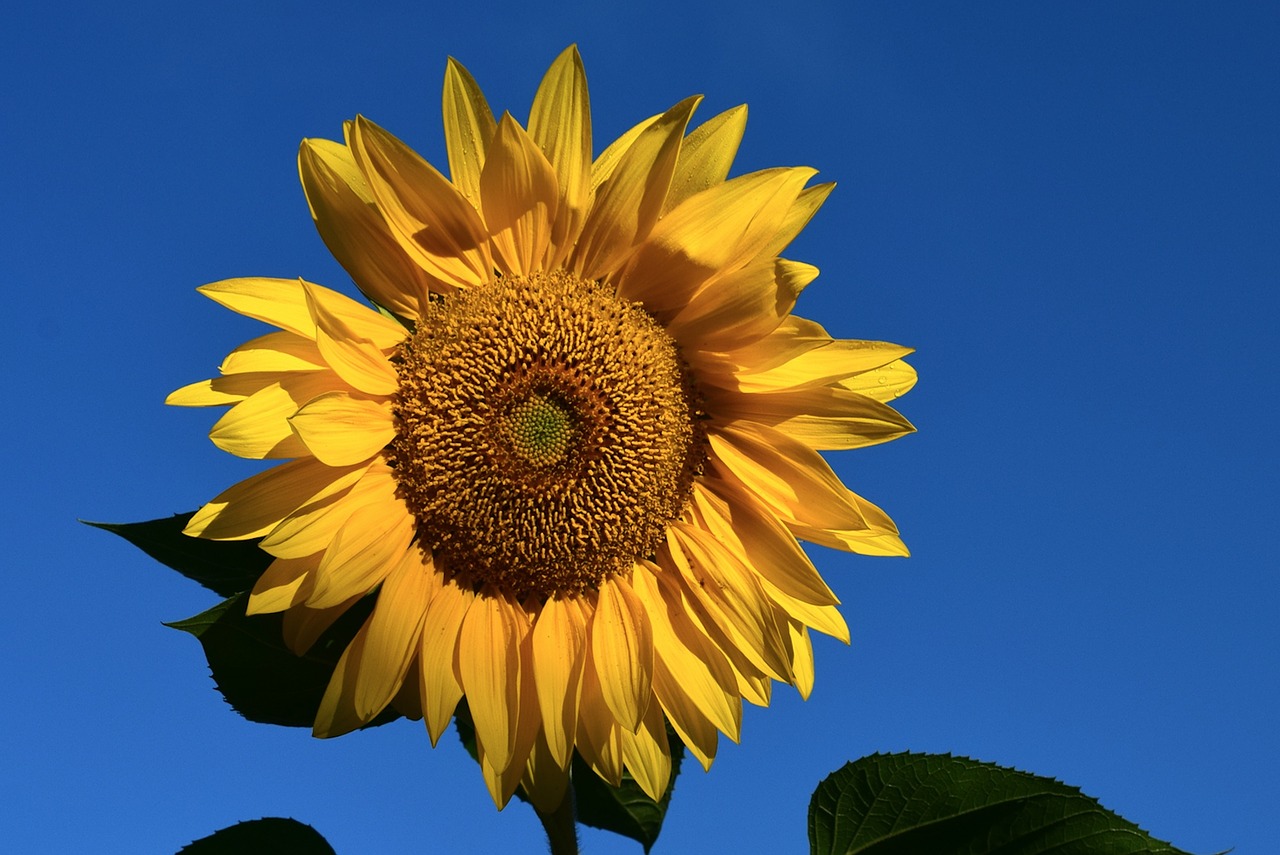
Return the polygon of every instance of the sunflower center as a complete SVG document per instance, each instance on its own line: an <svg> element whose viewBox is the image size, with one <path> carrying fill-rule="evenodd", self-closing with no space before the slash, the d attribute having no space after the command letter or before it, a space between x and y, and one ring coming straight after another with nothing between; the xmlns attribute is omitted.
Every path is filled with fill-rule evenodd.
<svg viewBox="0 0 1280 855"><path fill-rule="evenodd" d="M562 460L570 446L573 433L572 410L570 406L544 394L535 393L511 408L506 415L502 425L514 452L532 466L538 467L551 465Z"/></svg>
<svg viewBox="0 0 1280 855"><path fill-rule="evenodd" d="M673 339L641 306L620 300L607 287L559 272L502 278L433 302L398 355L399 388L393 400L398 432L387 451L404 501L416 517L419 537L445 571L476 588L489 584L517 598L579 593L655 554L668 524L683 512L706 455L696 396Z"/></svg>

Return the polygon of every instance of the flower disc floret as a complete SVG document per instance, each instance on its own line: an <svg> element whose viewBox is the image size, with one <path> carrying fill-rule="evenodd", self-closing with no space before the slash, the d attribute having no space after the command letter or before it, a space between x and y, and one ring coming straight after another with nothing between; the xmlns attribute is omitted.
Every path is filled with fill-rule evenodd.
<svg viewBox="0 0 1280 855"><path fill-rule="evenodd" d="M389 456L403 498L417 520L419 538L447 568L471 586L493 585L519 598L578 593L656 553L667 525L682 514L705 453L692 391L673 339L639 305L623 301L604 287L560 272L504 278L433 301L398 356L400 387L392 402L398 426Z"/></svg>

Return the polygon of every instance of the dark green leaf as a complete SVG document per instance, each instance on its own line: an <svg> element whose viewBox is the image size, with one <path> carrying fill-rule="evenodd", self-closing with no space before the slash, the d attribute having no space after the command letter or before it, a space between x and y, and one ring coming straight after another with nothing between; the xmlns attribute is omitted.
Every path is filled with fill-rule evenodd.
<svg viewBox="0 0 1280 855"><path fill-rule="evenodd" d="M118 524L90 522L86 524L117 534L139 548L153 558L224 597L250 589L273 559L257 547L258 541L213 541L185 535L181 532L194 513L186 513L167 518L135 523Z"/></svg>
<svg viewBox="0 0 1280 855"><path fill-rule="evenodd" d="M1094 799L1059 781L960 757L905 753L889 755L875 754L846 765L819 784L810 804L808 825L811 855L981 855L995 852L1006 855L1186 855L1104 808Z"/></svg>
<svg viewBox="0 0 1280 855"><path fill-rule="evenodd" d="M624 772L621 787L614 788L598 776L575 751L571 768L576 820L582 824L623 835L641 843L647 853L657 839L667 812L684 755L684 747L676 736L668 730L672 759L671 780L663 798L656 802L647 795L630 775ZM455 715L455 724L462 743L473 759L477 759L474 725L464 699ZM514 794L523 801L529 801L520 788Z"/></svg>
<svg viewBox="0 0 1280 855"><path fill-rule="evenodd" d="M658 838L668 809L684 754L684 747L676 737L669 736L672 758L671 780L661 800L656 802L647 795L629 774L624 773L620 788L612 787L592 771L587 763L575 753L572 764L572 772L577 820L586 825L620 834L640 842L647 854Z"/></svg>
<svg viewBox="0 0 1280 855"><path fill-rule="evenodd" d="M260 853L286 853L290 855L335 855L335 851L322 836L310 826L293 819L270 817L240 823L220 830L209 836L196 840L179 850L178 855L256 855Z"/></svg>
<svg viewBox="0 0 1280 855"><path fill-rule="evenodd" d="M325 633L305 656L298 657L283 642L282 616L278 614L246 616L247 594L241 593L198 615L167 625L194 635L201 643L218 689L237 712L252 721L289 726L310 727L338 659L373 608L371 597L355 605ZM368 725L379 725L400 717L390 708Z"/></svg>

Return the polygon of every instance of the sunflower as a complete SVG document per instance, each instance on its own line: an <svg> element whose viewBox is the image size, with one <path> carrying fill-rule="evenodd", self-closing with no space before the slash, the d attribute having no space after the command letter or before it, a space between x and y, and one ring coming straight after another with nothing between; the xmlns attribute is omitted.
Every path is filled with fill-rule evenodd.
<svg viewBox="0 0 1280 855"><path fill-rule="evenodd" d="M497 121L469 72L451 59L445 75L443 110L450 179L394 136L361 116L345 125L344 142L305 139L298 154L301 179L318 232L374 308L311 282L260 278L221 280L198 290L229 309L279 328L233 350L215 378L176 390L171 405L230 407L209 433L215 445L240 457L286 461L231 487L195 513L185 533L215 540L256 539L274 559L249 595L248 613L283 612L285 642L300 655L355 602L375 597L372 612L342 655L318 710L313 733L326 738L359 728L389 706L423 720L434 745L466 697L485 783L500 809L520 785L542 811L561 803L575 750L604 781L617 786L626 770L656 800L669 785L669 727L706 769L715 757L719 734L739 739L742 701L767 706L773 681L792 684L807 698L814 680L810 629L849 641L836 601L797 540L865 554L906 555L896 528L880 508L846 489L818 452L877 444L913 430L887 403L915 383L904 346L838 339L790 311L817 269L779 256L833 189L808 168L777 168L726 178L745 126L746 107L730 109L685 134L697 97L639 123L594 158L587 88L580 57L572 46L558 57L539 85L526 128L506 113Z"/></svg>

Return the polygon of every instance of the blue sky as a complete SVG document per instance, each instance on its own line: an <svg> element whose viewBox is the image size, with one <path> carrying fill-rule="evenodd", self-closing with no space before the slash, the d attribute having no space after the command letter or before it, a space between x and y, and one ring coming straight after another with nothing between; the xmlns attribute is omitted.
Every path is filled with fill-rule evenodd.
<svg viewBox="0 0 1280 855"><path fill-rule="evenodd" d="M818 642L818 686L808 703L780 688L771 709L747 711L742 745L725 744L711 773L686 772L656 851L804 851L806 802L817 781L846 761L877 750L950 751L1066 779L1175 845L1195 852L1273 850L1280 684L1276 547L1280 194L1280 14L1268 3L790 3L372 3L369 12L330 2L167 4L18 3L0 25L3 209L4 355L10 404L0 427L11 498L3 518L11 605L3 623L0 835L14 851L166 852L240 819L286 814L314 824L340 852L545 851L535 817L521 804L496 814L477 772L451 736L432 751L420 726L405 722L332 741L240 720L213 691L197 643L160 625L212 606L214 596L75 518L133 521L192 509L253 469L207 442L211 413L164 408L169 390L210 375L225 352L260 329L195 294L197 284L237 275L299 276L349 289L311 225L294 166L301 137L340 135L340 122L362 112L443 164L438 98L446 55L472 70L494 106L524 118L541 72L567 43L579 43L592 89L597 145L691 93L705 93L702 118L746 101L751 114L736 171L805 163L840 186L789 254L823 270L797 307L839 335L915 345L921 384L899 403L920 433L894 443L831 458L847 484L890 510L915 554L907 562L811 551L844 603L854 643ZM636 844L588 832L590 852L639 853Z"/></svg>

